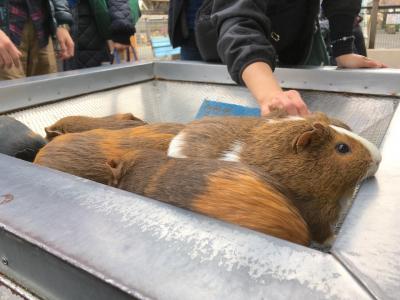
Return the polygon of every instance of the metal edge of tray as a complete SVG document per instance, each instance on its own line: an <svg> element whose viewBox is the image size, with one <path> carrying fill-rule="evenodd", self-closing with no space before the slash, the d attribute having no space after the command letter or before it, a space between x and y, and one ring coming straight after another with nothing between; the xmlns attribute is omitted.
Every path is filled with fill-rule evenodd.
<svg viewBox="0 0 400 300"><path fill-rule="evenodd" d="M158 61L152 62L126 64L100 67L59 73L9 81L0 82L0 113L6 112L68 98L80 95L154 79L159 79L221 84L235 84L230 77L225 65L196 62L174 61ZM334 67L297 68L277 68L275 74L283 87L300 89L391 96L400 96L400 70L388 69L340 70Z"/></svg>
<svg viewBox="0 0 400 300"><path fill-rule="evenodd" d="M14 80L0 82L0 113L6 112L55 101L84 94L108 89L153 79L153 63L143 63L106 66L74 71L65 72Z"/></svg>
<svg viewBox="0 0 400 300"><path fill-rule="evenodd" d="M400 159L398 150L400 143L400 112L397 108L381 145L382 161L375 177L362 185L356 199L341 228L337 239L331 250L334 256L346 266L371 292L377 299L400 299L400 252L399 248L400 236L400 219L398 215L400 208Z"/></svg>
<svg viewBox="0 0 400 300"><path fill-rule="evenodd" d="M308 248L299 246L240 227L186 211L169 205L66 174L24 162L4 155L0 155L0 167L6 176L0 177L0 189L8 194L0 197L0 254L8 264L0 264L0 272L41 297L48 299L123 299L133 296L142 299L226 299L256 299L266 295L273 295L275 299L284 299L295 294L298 299L312 298L337 299L371 299L370 295L346 269L333 256Z"/></svg>
<svg viewBox="0 0 400 300"><path fill-rule="evenodd" d="M282 87L286 88L340 92L363 94L393 96L400 97L400 70L394 69L338 69L335 67L303 67L293 68L276 68L275 74ZM183 61L175 62L162 61L155 62L154 71L155 76L160 79L199 82L206 82L224 84L234 84L228 73L226 65L214 64L209 64L197 62L187 62Z"/></svg>
<svg viewBox="0 0 400 300"><path fill-rule="evenodd" d="M9 290L10 294L11 294L15 297L11 298L10 299L16 298L14 299L29 300L40 300L38 297L12 281L8 278L1 274L0 275L0 287L4 287ZM4 261L0 262L4 264ZM2 299L1 296L0 299Z"/></svg>

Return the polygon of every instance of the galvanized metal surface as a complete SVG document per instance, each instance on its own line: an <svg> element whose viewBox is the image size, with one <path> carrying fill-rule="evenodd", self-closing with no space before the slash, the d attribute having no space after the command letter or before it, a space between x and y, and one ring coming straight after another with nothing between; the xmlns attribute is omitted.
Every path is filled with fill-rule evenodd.
<svg viewBox="0 0 400 300"><path fill-rule="evenodd" d="M162 62L149 62L108 66L41 76L9 81L0 82L0 113L50 102L117 87L157 78L170 80L215 83L233 85L225 65L209 64L194 62ZM310 90L317 90L356 93L375 95L400 96L399 78L400 70L390 69L338 70L332 66L323 68L293 69L278 68L275 72L283 87Z"/></svg>
<svg viewBox="0 0 400 300"><path fill-rule="evenodd" d="M399 246L400 236L400 219L398 215L400 208L400 158L399 154L400 136L400 111L397 110L382 146L382 155L383 159L376 177L361 187L358 197L345 221L332 251L333 253L378 299L400 299L400 250Z"/></svg>
<svg viewBox="0 0 400 300"><path fill-rule="evenodd" d="M105 282L129 294L146 296L153 299L263 299L267 297L273 299L369 299L370 297L335 259L329 255L205 217L148 199L55 171L38 167L0 155L0 168L5 176L0 176L0 185L5 193L12 195L12 200L1 203L0 216L0 240L7 239L7 243L0 243L0 255L8 257L9 266L0 266L0 272L16 277L33 291L53 299L105 299L101 287ZM118 299L123 296L114 289L107 296L111 299ZM100 279L88 286L89 273ZM76 266L75 272L71 272L67 264ZM50 259L48 253L56 256L58 260ZM20 239L17 248L12 240Z"/></svg>
<svg viewBox="0 0 400 300"><path fill-rule="evenodd" d="M303 68L276 68L275 75L278 79L284 88L325 91L354 93L375 95L400 96L400 70L396 69L338 69L335 67L308 67L307 69ZM232 80L226 70L226 66L214 64L213 65L195 62L156 62L154 68L154 72L157 78L162 78L168 80L183 80L195 82L207 82L225 84L232 84Z"/></svg>
<svg viewBox="0 0 400 300"><path fill-rule="evenodd" d="M140 63L133 65L118 65L101 67L53 74L21 79L5 81L0 81L0 113L37 105L93 92L121 86L151 79L154 77L153 72L153 63Z"/></svg>
<svg viewBox="0 0 400 300"><path fill-rule="evenodd" d="M235 86L229 86L217 84L207 84L183 82L161 81L155 80L110 90L77 97L63 101L13 113L9 115L24 123L37 133L45 135L44 127L48 126L64 116L73 115L103 116L116 113L131 112L137 116L149 122L189 122L194 118L204 99L214 100L254 107L258 107L256 102L246 88ZM301 91L303 97L312 111L322 111L327 113L331 116L339 118L349 124L353 130L379 145L383 137L397 104L397 99L393 97L382 97L320 92Z"/></svg>

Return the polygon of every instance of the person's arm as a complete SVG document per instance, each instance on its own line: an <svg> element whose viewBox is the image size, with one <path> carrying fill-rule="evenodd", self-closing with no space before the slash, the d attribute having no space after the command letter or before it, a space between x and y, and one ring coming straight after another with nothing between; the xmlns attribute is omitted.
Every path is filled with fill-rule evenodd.
<svg viewBox="0 0 400 300"><path fill-rule="evenodd" d="M0 69L9 68L10 68L14 65L19 68L20 62L20 58L22 54L17 48L14 44L5 33L1 30L0 31Z"/></svg>
<svg viewBox="0 0 400 300"><path fill-rule="evenodd" d="M130 7L129 0L111 0L108 2L109 6L109 12L111 19L111 31L112 47L120 50L126 48L130 46L130 37L135 34L136 30L134 25Z"/></svg>
<svg viewBox="0 0 400 300"><path fill-rule="evenodd" d="M57 39L60 45L60 49L59 58L63 60L69 59L69 58L73 57L74 53L74 43L70 34L69 29L72 26L73 22L72 14L71 14L67 0L52 0L54 8L54 16L58 25L57 29L56 34Z"/></svg>
<svg viewBox="0 0 400 300"><path fill-rule="evenodd" d="M274 76L272 70L268 64L261 62L256 62L246 67L242 74L243 80L258 102L261 110L261 115L267 115L272 109L277 108L286 110L291 115L305 115L309 113L306 105L298 92L294 90L284 91L282 90Z"/></svg>
<svg viewBox="0 0 400 300"><path fill-rule="evenodd" d="M332 55L336 60L338 67L347 68L379 68L386 67L386 65L374 60L353 53L353 41L354 43L353 28L354 20L360 9L361 5L361 0L325 0L322 6L330 24L330 32L332 47Z"/></svg>
<svg viewBox="0 0 400 300"><path fill-rule="evenodd" d="M245 84L259 103L262 115L268 114L272 108L282 108L291 114L307 114L308 110L298 91L283 91L276 80L273 74L276 57L275 50L268 38L271 33L269 21L267 14L267 7L268 1L262 0L233 0L229 1L221 0L214 0L211 19L218 32L218 43L217 45L218 53L223 62L228 65L228 70L233 80L240 84Z"/></svg>

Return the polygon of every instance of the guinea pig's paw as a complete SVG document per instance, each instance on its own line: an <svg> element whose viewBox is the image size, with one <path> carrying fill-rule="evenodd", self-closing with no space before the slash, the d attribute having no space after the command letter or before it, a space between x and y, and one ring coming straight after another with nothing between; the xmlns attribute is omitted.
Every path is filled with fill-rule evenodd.
<svg viewBox="0 0 400 300"><path fill-rule="evenodd" d="M336 238L336 235L333 235L328 238L322 243L314 241L312 242L311 247L320 251L325 252L329 252L329 251L333 245L334 242Z"/></svg>

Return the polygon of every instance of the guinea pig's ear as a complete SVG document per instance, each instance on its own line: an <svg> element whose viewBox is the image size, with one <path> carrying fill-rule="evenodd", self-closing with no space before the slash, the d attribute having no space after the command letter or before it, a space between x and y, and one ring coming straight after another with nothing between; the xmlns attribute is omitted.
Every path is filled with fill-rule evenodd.
<svg viewBox="0 0 400 300"><path fill-rule="evenodd" d="M63 134L63 130L51 129L51 127L45 127L46 137L49 141L50 140L58 136Z"/></svg>
<svg viewBox="0 0 400 300"><path fill-rule="evenodd" d="M111 174L109 175L111 175L109 179L107 184L111 186L115 187L118 185L119 181L123 175L123 163L119 161L114 159L111 159L106 162L106 166L107 166Z"/></svg>
<svg viewBox="0 0 400 300"><path fill-rule="evenodd" d="M321 142L321 143L327 140L329 136L330 132L328 126L327 126L322 123L318 122L314 122L310 128L302 133L294 139L292 144L293 150L297 153L299 153L304 150L313 142Z"/></svg>

